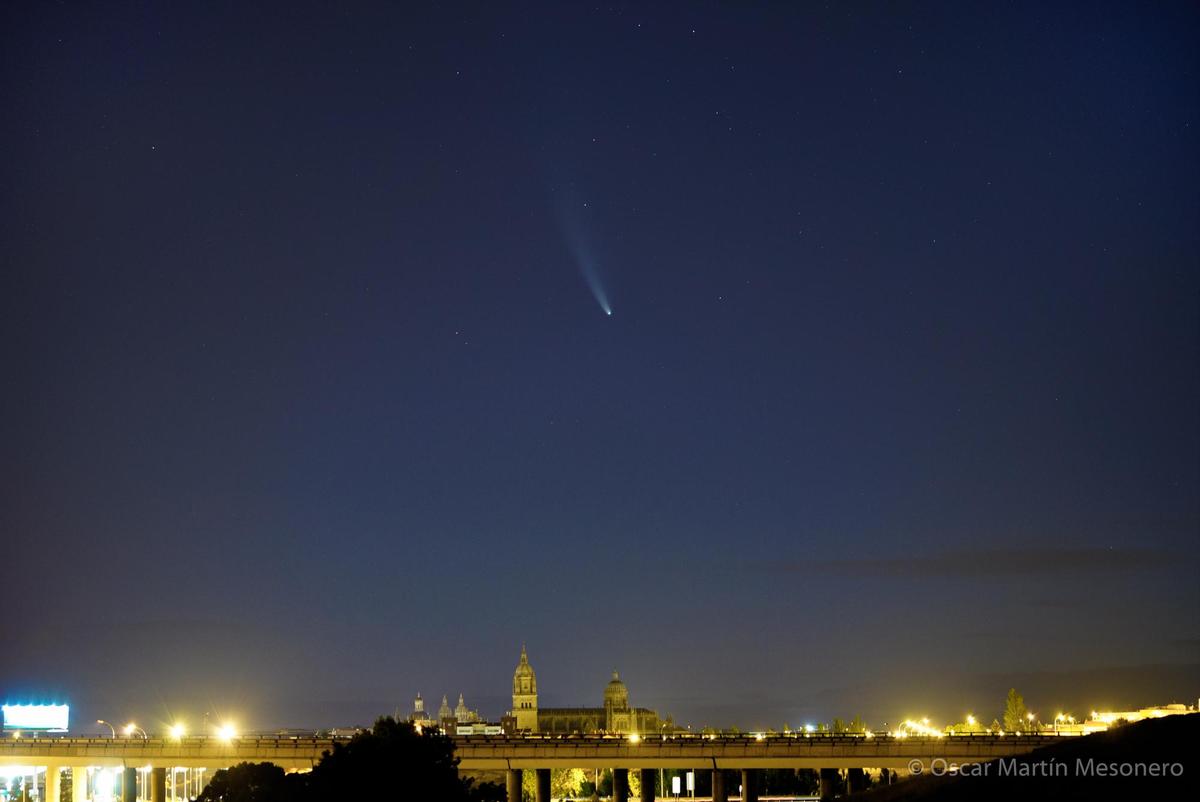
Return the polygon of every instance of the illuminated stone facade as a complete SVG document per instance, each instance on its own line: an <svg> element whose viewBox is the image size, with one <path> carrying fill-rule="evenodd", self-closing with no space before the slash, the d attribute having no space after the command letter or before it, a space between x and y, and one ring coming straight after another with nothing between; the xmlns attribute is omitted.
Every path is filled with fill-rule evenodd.
<svg viewBox="0 0 1200 802"><path fill-rule="evenodd" d="M537 682L535 673L528 660L525 646L522 645L519 663L515 670L513 680L513 709L511 714L516 721L516 727L518 731L538 732Z"/></svg>
<svg viewBox="0 0 1200 802"><path fill-rule="evenodd" d="M604 692L603 707L547 708L538 706L536 676L523 645L520 659L513 678L513 711L517 730L535 733L560 734L606 732L617 733L657 733L665 726L671 726L671 722L662 720L654 710L630 707L627 688L615 670Z"/></svg>

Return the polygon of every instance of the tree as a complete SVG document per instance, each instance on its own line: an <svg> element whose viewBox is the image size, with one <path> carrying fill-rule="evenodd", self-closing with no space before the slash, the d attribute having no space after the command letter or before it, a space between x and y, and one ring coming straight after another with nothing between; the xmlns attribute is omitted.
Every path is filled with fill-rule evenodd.
<svg viewBox="0 0 1200 802"><path fill-rule="evenodd" d="M819 791L819 776L815 770L797 769L766 769L761 773L762 783L760 793L773 795L780 794L790 795L797 794L809 795Z"/></svg>
<svg viewBox="0 0 1200 802"><path fill-rule="evenodd" d="M640 772L636 770L627 770L628 784L628 797L632 799L639 798L641 789L641 781Z"/></svg>
<svg viewBox="0 0 1200 802"><path fill-rule="evenodd" d="M583 783L586 779L587 773L582 769L552 769L551 790L552 797L559 798L574 797L579 795Z"/></svg>
<svg viewBox="0 0 1200 802"><path fill-rule="evenodd" d="M561 799L583 795L581 788L587 779L587 773L581 769L551 769L551 798ZM532 800L536 798L537 774L535 770L524 770L522 774L522 798L526 800Z"/></svg>
<svg viewBox="0 0 1200 802"><path fill-rule="evenodd" d="M350 799L439 800L446 802L472 802L472 784L458 777L453 741L446 736L428 730L418 733L412 724L385 717L378 719L371 731L358 733L348 743L336 742L332 752L326 752L308 777L308 788L314 800Z"/></svg>
<svg viewBox="0 0 1200 802"><path fill-rule="evenodd" d="M611 770L607 769L602 771L596 790L600 797L607 797L612 796L613 790L613 776Z"/></svg>
<svg viewBox="0 0 1200 802"><path fill-rule="evenodd" d="M1010 688L1007 697L1003 719L1004 731L1013 732L1028 729L1029 725L1027 718L1028 712L1022 697L1014 688Z"/></svg>
<svg viewBox="0 0 1200 802"><path fill-rule="evenodd" d="M468 778L464 780L468 787L468 795L471 802L507 802L507 793L505 785L499 782L485 781L475 784L474 779Z"/></svg>
<svg viewBox="0 0 1200 802"><path fill-rule="evenodd" d="M255 764L244 762L227 769L218 770L198 798L196 802L285 802L303 796L302 782L297 774L297 780L290 781L282 768L273 764L264 762Z"/></svg>
<svg viewBox="0 0 1200 802"><path fill-rule="evenodd" d="M977 734L984 733L986 730L983 724L972 716L962 722L952 725L950 729L955 734Z"/></svg>

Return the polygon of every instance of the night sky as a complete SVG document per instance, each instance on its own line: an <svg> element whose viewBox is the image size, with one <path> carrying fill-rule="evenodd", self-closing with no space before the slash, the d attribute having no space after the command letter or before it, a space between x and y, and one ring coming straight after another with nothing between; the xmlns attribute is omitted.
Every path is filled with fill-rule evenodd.
<svg viewBox="0 0 1200 802"><path fill-rule="evenodd" d="M779 726L860 714L876 725L908 715L995 715L1013 683L1035 711L1191 701L1200 693L1200 147L1200 11L1194 3L574 4L32 3L0 9L0 567L4 568L0 692L7 701L68 700L83 730L96 719L199 722L206 709L251 728L347 725L461 692L490 719L504 714L522 641L538 674L542 705L596 705L614 667L629 684L631 700L694 725Z"/></svg>

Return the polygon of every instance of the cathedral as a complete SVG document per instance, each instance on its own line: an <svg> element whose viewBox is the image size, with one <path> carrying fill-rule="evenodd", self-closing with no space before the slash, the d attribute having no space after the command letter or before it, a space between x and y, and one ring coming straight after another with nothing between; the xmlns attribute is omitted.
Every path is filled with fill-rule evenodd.
<svg viewBox="0 0 1200 802"><path fill-rule="evenodd" d="M481 718L477 711L467 708L463 694L459 694L457 707L451 708L448 702L448 698L444 694L436 719L432 718L425 710L423 697L418 693L413 704L413 711L407 716L407 720L418 726L429 726L434 725L442 727L453 733L459 725L469 725L481 722ZM396 718L401 718L399 711Z"/></svg>
<svg viewBox="0 0 1200 802"><path fill-rule="evenodd" d="M628 698L628 690L615 671L605 689L603 707L559 708L538 707L536 675L528 660L526 649L522 646L519 662L513 675L513 706L511 714L517 730L533 733L559 734L607 732L614 733L658 733L663 726L673 727L672 721L660 719L656 711L644 708L630 708Z"/></svg>

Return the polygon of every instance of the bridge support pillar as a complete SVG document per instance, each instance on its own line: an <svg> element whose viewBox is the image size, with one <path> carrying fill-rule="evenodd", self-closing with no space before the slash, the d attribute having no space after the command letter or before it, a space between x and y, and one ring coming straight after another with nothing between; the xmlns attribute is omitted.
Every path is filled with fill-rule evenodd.
<svg viewBox="0 0 1200 802"><path fill-rule="evenodd" d="M551 802L551 769L535 769L536 776L535 793L535 802Z"/></svg>
<svg viewBox="0 0 1200 802"><path fill-rule="evenodd" d="M713 802L728 802L728 797L723 770L719 769L712 769L712 798Z"/></svg>
<svg viewBox="0 0 1200 802"><path fill-rule="evenodd" d="M61 790L60 767L51 765L46 767L45 772L45 793L43 799L47 802L60 802L61 796Z"/></svg>
<svg viewBox="0 0 1200 802"><path fill-rule="evenodd" d="M522 802L522 774L520 769L508 769L506 772L506 790L507 802Z"/></svg>
<svg viewBox="0 0 1200 802"><path fill-rule="evenodd" d="M121 788L121 802L137 802L137 769L132 767L127 767L122 771Z"/></svg>
<svg viewBox="0 0 1200 802"><path fill-rule="evenodd" d="M70 769L72 777L72 802L85 802L89 799L88 776L88 770L86 766L74 766Z"/></svg>
<svg viewBox="0 0 1200 802"><path fill-rule="evenodd" d="M613 769L613 793L612 802L628 802L629 791L628 774L628 770L623 768Z"/></svg>
<svg viewBox="0 0 1200 802"><path fill-rule="evenodd" d="M757 771L753 769L742 769L741 773L742 787L742 798L743 802L758 802Z"/></svg>
<svg viewBox="0 0 1200 802"><path fill-rule="evenodd" d="M150 781L151 779L150 798L151 802L166 802L166 780L167 770L165 767L159 768L151 768Z"/></svg>
<svg viewBox="0 0 1200 802"><path fill-rule="evenodd" d="M650 768L643 768L639 770L640 776L640 802L655 802L656 795L655 793L657 770ZM665 797L667 794L667 790L663 788Z"/></svg>
<svg viewBox="0 0 1200 802"><path fill-rule="evenodd" d="M867 786L867 776L863 768L849 768L847 772L847 794L854 794L866 790Z"/></svg>
<svg viewBox="0 0 1200 802"><path fill-rule="evenodd" d="M820 770L820 795L822 800L827 800L832 799L840 792L840 775L838 769L826 769L824 768Z"/></svg>

